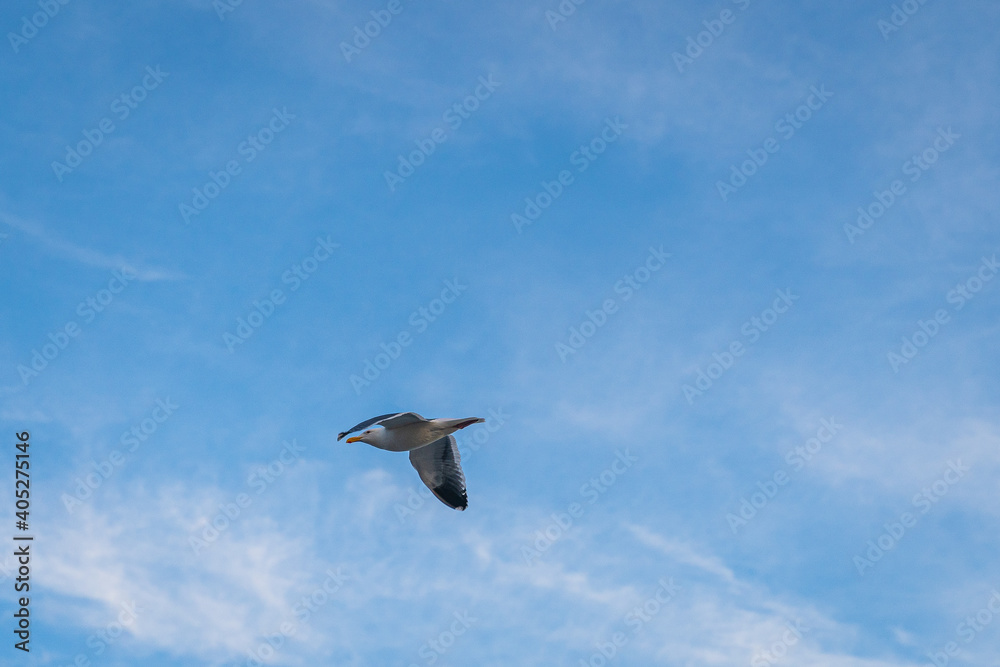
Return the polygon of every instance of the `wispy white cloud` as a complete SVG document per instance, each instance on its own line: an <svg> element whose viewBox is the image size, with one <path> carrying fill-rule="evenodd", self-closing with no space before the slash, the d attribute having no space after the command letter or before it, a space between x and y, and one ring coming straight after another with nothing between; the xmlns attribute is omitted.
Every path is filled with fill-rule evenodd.
<svg viewBox="0 0 1000 667"><path fill-rule="evenodd" d="M700 553L689 544L682 542L670 540L656 534L644 526L633 525L628 528L638 541L645 545L658 550L678 563L686 565L690 565L707 573L712 574L729 583L737 583L733 572L720 559Z"/></svg>
<svg viewBox="0 0 1000 667"><path fill-rule="evenodd" d="M296 602L309 593L339 556L352 578L333 602L300 627L301 633L274 657L273 664L297 664L340 646L384 646L406 660L455 612L467 612L476 620L468 645L455 652L466 660L515 650L525 635L556 642L558 654L585 657L614 632L628 632L630 641L621 658L632 663L739 664L788 637L788 624L805 630L786 648L797 664L905 667L910 661L856 657L852 649L859 629L833 621L808 603L786 600L737 575L719 556L661 536L643 525L630 525L613 561L605 558L596 526L576 528L574 549L548 553L543 561L529 566L510 548L524 537L520 524L504 525L493 507L471 525L453 523L453 513L422 512L401 528L392 512L393 479L380 470L343 481L344 500L322 511L338 518L331 536L299 532L319 518L320 506L287 504L285 500L324 480L304 472L294 479L295 492L280 492L198 556L193 555L185 538L201 524L197 517L230 497L223 489L192 491L183 485L163 486L153 496L133 486L113 503L90 507L48 525L49 546L41 556L41 583L47 591L105 609L86 618L97 624L124 601L136 600L143 613L129 630L137 645L218 664L238 659L294 615ZM635 630L628 620L668 578L681 590ZM656 576L637 576L629 566L641 549L656 555ZM415 605L426 610L425 617L400 628L402 604L412 613ZM328 539L350 541L327 554ZM384 612L385 626L363 619ZM546 664L544 655L534 663L525 655L520 664ZM370 503L358 495L369 490ZM308 514L292 519L288 511Z"/></svg>
<svg viewBox="0 0 1000 667"><path fill-rule="evenodd" d="M68 260L90 267L113 271L128 268L135 272L138 280L151 282L184 280L185 276L178 272L163 268L144 266L140 263L129 260L120 255L109 255L103 252L80 246L67 240L36 222L26 220L7 213L0 212L0 221L37 242L46 252L61 259Z"/></svg>

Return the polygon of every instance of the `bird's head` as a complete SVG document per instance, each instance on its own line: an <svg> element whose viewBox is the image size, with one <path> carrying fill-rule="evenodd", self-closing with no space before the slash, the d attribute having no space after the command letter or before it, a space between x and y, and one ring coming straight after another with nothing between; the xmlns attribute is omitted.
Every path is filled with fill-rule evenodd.
<svg viewBox="0 0 1000 667"><path fill-rule="evenodd" d="M374 444L374 441L377 437L376 433L382 429L369 429L364 431L358 436L351 437L346 440L347 443L364 442L370 444Z"/></svg>

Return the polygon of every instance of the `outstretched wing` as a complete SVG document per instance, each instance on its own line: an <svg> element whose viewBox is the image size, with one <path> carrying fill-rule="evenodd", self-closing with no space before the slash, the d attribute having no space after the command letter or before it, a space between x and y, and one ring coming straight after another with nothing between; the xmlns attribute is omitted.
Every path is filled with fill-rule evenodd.
<svg viewBox="0 0 1000 667"><path fill-rule="evenodd" d="M356 425L347 431L338 434L337 440L339 441L349 434L366 428L372 425L381 425L387 428L391 428L400 426L418 421L427 421L422 417L416 413L408 412L406 413L391 413L372 418Z"/></svg>
<svg viewBox="0 0 1000 667"><path fill-rule="evenodd" d="M389 418L379 421L378 424L388 429L395 428L418 422L424 422L428 421L419 414L411 412L395 414Z"/></svg>
<svg viewBox="0 0 1000 667"><path fill-rule="evenodd" d="M410 461L422 480L438 499L451 508L464 511L468 505L465 480L460 463L460 456L455 439L451 434L429 444L409 452Z"/></svg>

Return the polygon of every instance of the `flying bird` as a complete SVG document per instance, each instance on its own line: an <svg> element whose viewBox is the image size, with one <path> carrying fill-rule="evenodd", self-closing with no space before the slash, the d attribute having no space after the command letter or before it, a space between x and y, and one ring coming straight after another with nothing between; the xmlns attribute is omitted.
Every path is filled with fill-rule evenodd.
<svg viewBox="0 0 1000 667"><path fill-rule="evenodd" d="M338 435L338 441L351 433L364 429L360 435L346 439L346 443L364 442L380 449L399 452L408 451L411 463L424 483L438 499L451 508L464 511L468 505L465 480L456 441L452 433L476 423L484 422L484 418L426 419L413 412L384 414L365 421ZM382 428L367 428L375 425Z"/></svg>

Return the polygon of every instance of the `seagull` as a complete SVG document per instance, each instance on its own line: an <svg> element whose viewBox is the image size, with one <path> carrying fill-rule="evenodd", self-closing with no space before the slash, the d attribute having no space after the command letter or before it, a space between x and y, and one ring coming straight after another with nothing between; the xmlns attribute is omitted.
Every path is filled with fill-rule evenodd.
<svg viewBox="0 0 1000 667"><path fill-rule="evenodd" d="M416 470L421 479L437 498L453 509L464 511L468 505L465 481L456 440L452 433L476 423L484 422L484 418L427 419L413 412L384 414L365 421L338 435L338 441L351 433L365 429L360 435L347 439L346 443L364 442L380 449L397 452L408 451L411 464ZM379 426L383 428L367 428L371 426Z"/></svg>

